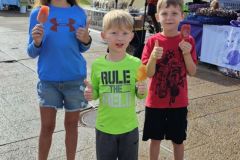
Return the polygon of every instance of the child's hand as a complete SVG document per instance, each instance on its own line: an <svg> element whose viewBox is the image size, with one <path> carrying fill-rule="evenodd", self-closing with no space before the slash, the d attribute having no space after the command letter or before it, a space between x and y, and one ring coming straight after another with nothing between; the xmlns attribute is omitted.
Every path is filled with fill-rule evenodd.
<svg viewBox="0 0 240 160"><path fill-rule="evenodd" d="M37 24L32 30L32 36L35 46L40 47L40 46L42 42L44 31L43 26L41 24Z"/></svg>
<svg viewBox="0 0 240 160"><path fill-rule="evenodd" d="M179 46L182 51L183 55L185 55L190 54L190 53L192 49L192 45L190 43L183 40L179 43Z"/></svg>
<svg viewBox="0 0 240 160"><path fill-rule="evenodd" d="M155 43L153 50L151 54L151 58L155 59L156 60L161 58L163 53L163 48L159 46L158 40L156 40Z"/></svg>
<svg viewBox="0 0 240 160"><path fill-rule="evenodd" d="M136 84L137 90L137 94L142 95L144 95L146 92L146 88L147 90L146 85L147 84L143 81L138 81Z"/></svg>
<svg viewBox="0 0 240 160"><path fill-rule="evenodd" d="M76 32L76 36L79 41L85 43L86 44L90 42L89 30L90 22L91 21L88 17L86 24L86 27L84 28L78 28Z"/></svg>
<svg viewBox="0 0 240 160"><path fill-rule="evenodd" d="M84 96L87 101L89 101L93 100L93 92L92 85L86 80L84 80L84 83L86 86L84 93Z"/></svg>

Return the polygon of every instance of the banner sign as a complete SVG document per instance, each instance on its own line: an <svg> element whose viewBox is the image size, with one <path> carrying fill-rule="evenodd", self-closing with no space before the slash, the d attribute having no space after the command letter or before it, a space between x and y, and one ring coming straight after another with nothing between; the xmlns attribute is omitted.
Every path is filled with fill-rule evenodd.
<svg viewBox="0 0 240 160"><path fill-rule="evenodd" d="M225 26L211 25L203 25L203 30L202 41L201 52L200 61L208 63L227 68L240 71L240 27Z"/></svg>

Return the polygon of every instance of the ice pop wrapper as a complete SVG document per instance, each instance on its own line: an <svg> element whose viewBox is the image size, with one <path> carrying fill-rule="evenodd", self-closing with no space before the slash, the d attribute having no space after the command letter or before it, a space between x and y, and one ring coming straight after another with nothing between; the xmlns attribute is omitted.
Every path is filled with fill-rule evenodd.
<svg viewBox="0 0 240 160"><path fill-rule="evenodd" d="M183 24L181 27L181 37L184 41L185 40L189 39L191 28L192 27L188 24Z"/></svg>
<svg viewBox="0 0 240 160"><path fill-rule="evenodd" d="M47 21L49 13L49 7L44 5L42 5L40 9L37 17L37 21L41 24L45 23Z"/></svg>
<svg viewBox="0 0 240 160"><path fill-rule="evenodd" d="M146 80L147 76L146 65L142 64L141 64L138 69L137 74L137 81L142 81Z"/></svg>

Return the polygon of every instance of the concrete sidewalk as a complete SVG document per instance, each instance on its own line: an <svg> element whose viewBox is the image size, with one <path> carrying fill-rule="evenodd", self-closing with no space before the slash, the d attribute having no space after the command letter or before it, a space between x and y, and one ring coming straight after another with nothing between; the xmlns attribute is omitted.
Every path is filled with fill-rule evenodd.
<svg viewBox="0 0 240 160"><path fill-rule="evenodd" d="M36 91L37 76L36 69L36 60L28 57L26 53L28 28L28 16L16 13L0 12L0 160L35 160L38 147L38 136L40 128L40 119ZM185 160L240 160L240 80L230 78L222 75L218 72L207 65L198 65L198 71L196 77L189 77L189 94L190 98L188 138L185 144ZM77 159L82 160L95 160L95 130L91 127L85 127L79 124L79 136L77 152ZM57 117L57 122L49 157L52 160L65 160L64 131L63 121L64 115L64 111L59 111ZM99 33L92 31L93 43L91 49L84 55L88 63L88 75L90 72L90 67L93 60L98 56L105 54L106 46L101 41ZM164 141L161 147L161 160L168 160L172 159L172 148L170 142ZM148 143L140 141L139 160L148 160ZM138 109L140 137L142 133L144 114L143 101L138 101Z"/></svg>

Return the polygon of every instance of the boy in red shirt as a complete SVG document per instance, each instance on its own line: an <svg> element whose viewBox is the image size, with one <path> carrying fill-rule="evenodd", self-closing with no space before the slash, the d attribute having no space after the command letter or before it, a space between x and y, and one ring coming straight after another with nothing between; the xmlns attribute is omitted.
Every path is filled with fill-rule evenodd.
<svg viewBox="0 0 240 160"><path fill-rule="evenodd" d="M184 154L184 146L183 142L186 138L187 122L188 91L187 84L187 74L191 76L196 73L196 64L197 60L194 39L190 36L183 39L178 31L178 26L181 20L183 20L183 13L182 8L183 4L183 0L159 0L157 6L157 12L156 17L163 29L161 33L158 33L149 38L144 48L142 56L142 62L147 65L147 74L150 79L148 95L146 99L146 107L143 137L144 142L151 138L150 149L150 160L157 160L159 155L160 143L163 139L171 140L173 144L174 154L175 160L183 160Z"/></svg>

